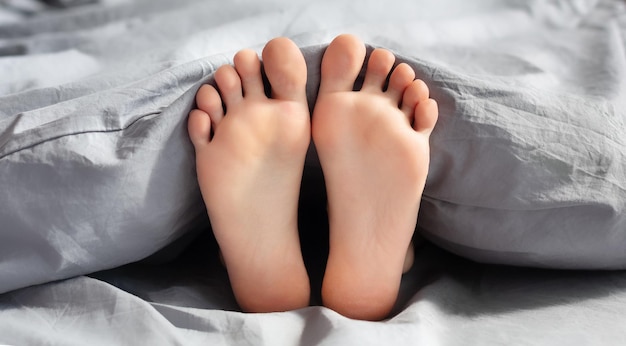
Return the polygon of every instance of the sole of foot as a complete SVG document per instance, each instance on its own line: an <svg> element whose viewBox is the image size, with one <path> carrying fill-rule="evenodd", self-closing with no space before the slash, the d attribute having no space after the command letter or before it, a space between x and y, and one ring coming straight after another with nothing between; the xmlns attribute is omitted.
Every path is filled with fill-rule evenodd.
<svg viewBox="0 0 626 346"><path fill-rule="evenodd" d="M395 56L385 49L376 49L370 54L362 87L359 91L352 91L367 54L364 44L352 35L341 35L331 43L323 56L320 88L312 119L312 135L320 160L327 188L330 235L330 251L322 287L322 297L324 305L350 318L369 320L379 320L388 316L396 301L407 254L416 225L418 211L429 167L429 137L437 121L438 111L436 102L429 98L429 90L423 81L415 79L415 73L408 64L400 64L394 67Z"/></svg>
<svg viewBox="0 0 626 346"><path fill-rule="evenodd" d="M234 66L222 66L215 73L216 88L210 85L202 85L196 96L197 109L190 111L188 122L188 132L195 149L198 180L214 233L220 247L234 294L241 308L249 312L287 311L308 306L310 293L309 281L302 257L297 226L297 207L305 157L310 141L310 120L305 91L307 72L304 59L296 44L285 38L277 38L267 43L262 53L263 68L271 86L271 97L265 95L259 56L253 50L242 50L234 56Z"/></svg>

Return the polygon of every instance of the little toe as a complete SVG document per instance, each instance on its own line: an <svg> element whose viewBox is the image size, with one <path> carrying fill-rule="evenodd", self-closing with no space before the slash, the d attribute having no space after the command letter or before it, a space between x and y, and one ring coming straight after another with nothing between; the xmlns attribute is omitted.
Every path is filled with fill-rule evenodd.
<svg viewBox="0 0 626 346"><path fill-rule="evenodd" d="M241 101L243 97L242 90L241 80L237 72L233 66L228 65L224 65L217 70L214 77L223 100L226 105L227 110L230 105L233 105Z"/></svg>
<svg viewBox="0 0 626 346"><path fill-rule="evenodd" d="M211 124L211 120L208 114L202 110L199 109L195 109L190 112L188 119L188 131L190 139L197 151L202 148L209 143L210 139Z"/></svg>
<svg viewBox="0 0 626 346"><path fill-rule="evenodd" d="M235 68L240 77L242 85L243 91L245 97L256 97L265 96L261 73L261 64L257 54L254 50L248 49L239 51L235 56L234 61Z"/></svg>
<svg viewBox="0 0 626 346"><path fill-rule="evenodd" d="M415 109L415 113L413 123L413 128L417 131L424 134L429 135L431 134L434 128L438 118L438 106L435 100L431 99L427 99L419 102L419 103Z"/></svg>
<svg viewBox="0 0 626 346"><path fill-rule="evenodd" d="M390 77L388 87L386 93L399 104L402 98L403 94L406 89L415 79L415 72L409 65L405 63L401 63L395 68Z"/></svg>
<svg viewBox="0 0 626 346"><path fill-rule="evenodd" d="M367 69L363 85L361 90L378 91L382 91L385 83L395 61L395 56L390 52L384 49L375 49L371 54L367 65Z"/></svg>
<svg viewBox="0 0 626 346"><path fill-rule="evenodd" d="M326 93L342 91L352 91L356 80L363 65L366 53L365 45L356 37L352 35L345 34L337 37L330 43L324 54L321 67L321 79L319 93Z"/></svg>
<svg viewBox="0 0 626 346"><path fill-rule="evenodd" d="M426 84L422 80L418 79L413 81L404 88L402 96L402 102L401 109L412 122L413 119L415 108L421 100L425 100L429 98L429 90Z"/></svg>
<svg viewBox="0 0 626 346"><path fill-rule="evenodd" d="M286 100L306 102L306 88L307 72L306 63L300 49L289 39L282 37L269 41L264 48L262 53L265 72L270 83L272 92L272 98L282 100Z"/></svg>
<svg viewBox="0 0 626 346"><path fill-rule="evenodd" d="M203 111L209 115L212 122L215 127L219 126L219 122L223 119L224 113L221 97L217 91L213 86L205 84L201 86L196 95L196 102L198 109Z"/></svg>

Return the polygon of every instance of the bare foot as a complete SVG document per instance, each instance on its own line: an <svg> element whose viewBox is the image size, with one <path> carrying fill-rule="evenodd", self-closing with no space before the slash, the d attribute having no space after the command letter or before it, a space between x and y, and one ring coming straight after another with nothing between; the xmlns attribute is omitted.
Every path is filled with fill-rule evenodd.
<svg viewBox="0 0 626 346"><path fill-rule="evenodd" d="M310 293L309 280L302 258L297 227L297 207L306 151L310 142L310 119L305 92L307 73L304 58L295 44L286 38L279 38L268 42L263 51L264 70L272 87L272 98L266 97L262 80L260 60L253 50L241 50L234 58L234 66L222 66L216 71L215 78L219 91L209 85L202 86L195 97L199 108L191 111L188 122L189 135L195 148L198 180L216 238L220 247L236 299L243 310L253 312L286 311L308 306Z"/></svg>
<svg viewBox="0 0 626 346"><path fill-rule="evenodd" d="M371 54L363 86L360 91L354 92L353 87L366 55L365 47L357 38L344 34L332 42L323 56L320 89L312 120L312 133L324 174L328 194L330 231L330 251L322 291L324 305L348 317L369 320L383 319L388 315L396 300L407 252L416 224L419 206L429 166L429 138L438 117L437 103L429 97L428 88L422 80L415 80L415 73L407 64L400 64L393 70L395 57L388 51L378 48ZM383 90L387 78L392 69L387 90Z"/></svg>

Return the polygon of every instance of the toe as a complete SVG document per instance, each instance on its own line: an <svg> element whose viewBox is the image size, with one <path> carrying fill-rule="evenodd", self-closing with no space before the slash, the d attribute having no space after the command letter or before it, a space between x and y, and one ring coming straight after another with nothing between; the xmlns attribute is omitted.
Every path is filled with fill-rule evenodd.
<svg viewBox="0 0 626 346"><path fill-rule="evenodd" d="M351 35L340 35L331 42L324 54L322 61L321 72L320 93L324 93L342 91L352 91L355 81L359 74L364 62L366 51L364 44L357 38Z"/></svg>
<svg viewBox="0 0 626 346"><path fill-rule="evenodd" d="M198 109L208 114L214 126L218 126L224 115L224 112L221 98L218 92L213 86L204 84L206 85L201 86L196 95L196 102Z"/></svg>
<svg viewBox="0 0 626 346"><path fill-rule="evenodd" d="M271 40L267 43L262 53L265 72L270 83L272 92L272 98L283 100L301 101L306 102L306 88L307 70L304 58L299 48L289 39L282 37Z"/></svg>
<svg viewBox="0 0 626 346"><path fill-rule="evenodd" d="M215 80L219 89L219 91L228 111L228 106L231 106L241 101L243 97L242 92L241 79L233 66L228 65L224 65L217 70L215 74Z"/></svg>
<svg viewBox="0 0 626 346"><path fill-rule="evenodd" d="M419 102L419 103L415 109L415 112L413 124L413 128L417 131L425 134L430 135L437 121L438 117L438 106L435 100L431 99L427 99Z"/></svg>
<svg viewBox="0 0 626 346"><path fill-rule="evenodd" d="M361 90L376 91L382 91L388 76L393 66L396 57L389 51L382 49L375 49L371 54L367 65L367 69L364 82Z"/></svg>
<svg viewBox="0 0 626 346"><path fill-rule="evenodd" d="M415 78L415 72L409 65L405 63L401 63L395 68L390 77L388 87L386 91L390 98L396 101L397 104L400 104L403 94L407 87L412 83Z"/></svg>
<svg viewBox="0 0 626 346"><path fill-rule="evenodd" d="M243 91L245 97L258 97L265 96L261 73L261 65L257 54L254 50L248 49L237 52L234 58L234 62L235 68L240 77L242 85Z"/></svg>
<svg viewBox="0 0 626 346"><path fill-rule="evenodd" d="M199 109L195 109L190 112L188 120L188 130L189 136L196 150L203 148L210 141L211 121L209 115L205 112Z"/></svg>
<svg viewBox="0 0 626 346"><path fill-rule="evenodd" d="M418 79L413 81L404 88L402 96L402 102L401 109L411 121L414 115L415 108L420 101L425 100L429 98L429 91L427 85L423 81Z"/></svg>

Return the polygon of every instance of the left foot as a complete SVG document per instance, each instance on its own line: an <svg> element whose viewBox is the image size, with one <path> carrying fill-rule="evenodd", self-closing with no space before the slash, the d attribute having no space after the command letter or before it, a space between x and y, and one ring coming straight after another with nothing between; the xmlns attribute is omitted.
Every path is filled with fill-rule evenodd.
<svg viewBox="0 0 626 346"><path fill-rule="evenodd" d="M335 39L326 50L322 61L321 82L312 122L313 137L323 171L327 188L330 235L330 251L322 287L322 296L324 305L348 317L369 320L378 320L386 317L395 303L405 262L410 243L416 224L418 210L429 167L429 138L438 116L437 103L429 97L428 89L422 80L415 80L415 72L407 65L402 63L393 70L394 56L389 51L378 49L371 53L362 89L355 92L353 86L362 66L365 56L365 47L357 38L344 34ZM387 90L382 89L390 73Z"/></svg>
<svg viewBox="0 0 626 346"><path fill-rule="evenodd" d="M250 50L240 51L235 57L233 66L222 66L216 71L215 78L219 91L209 85L202 86L196 96L198 108L190 112L188 123L188 132L195 149L198 180L214 233L220 247L236 299L244 311L255 312L284 311L308 306L310 292L309 281L302 257L297 226L297 208L305 157L310 141L310 120L305 91L307 72L304 58L295 44L284 37L269 41L263 52L264 68L272 90L271 98L266 97L261 74L261 65L256 53Z"/></svg>

